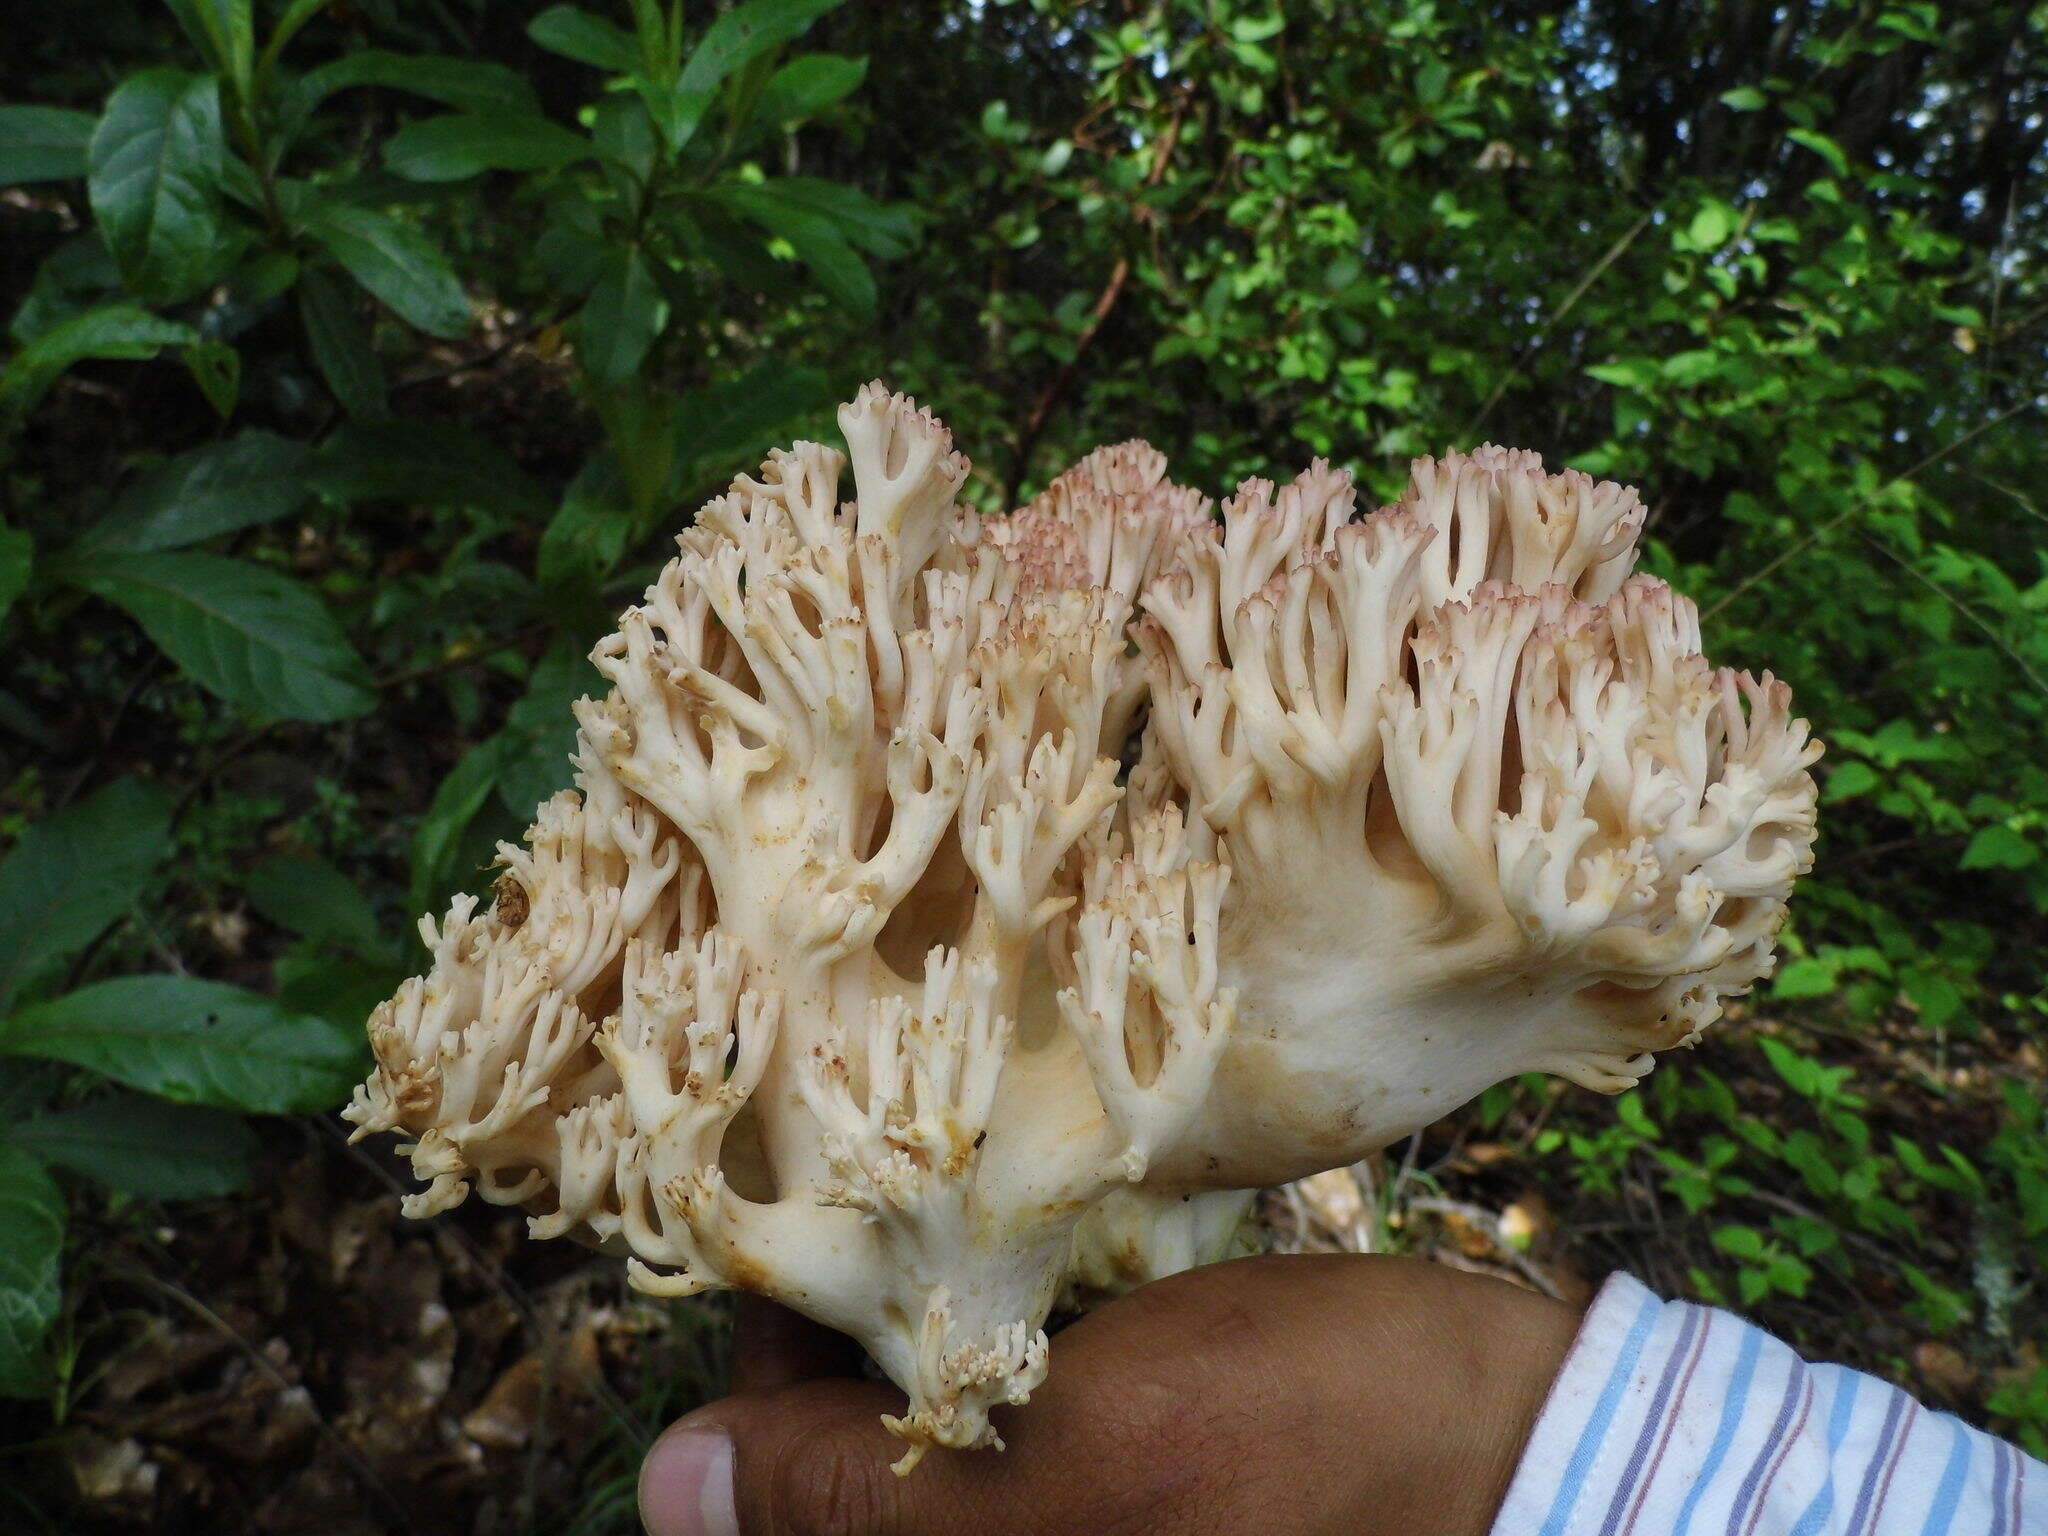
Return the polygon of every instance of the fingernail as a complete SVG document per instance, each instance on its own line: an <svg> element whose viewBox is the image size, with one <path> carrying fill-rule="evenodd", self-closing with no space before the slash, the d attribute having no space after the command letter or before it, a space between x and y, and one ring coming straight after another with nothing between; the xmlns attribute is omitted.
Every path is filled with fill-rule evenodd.
<svg viewBox="0 0 2048 1536"><path fill-rule="evenodd" d="M734 1495L733 1444L725 1432L715 1426L670 1429L655 1445L643 1464L639 1488L641 1517L648 1536L739 1536Z"/></svg>

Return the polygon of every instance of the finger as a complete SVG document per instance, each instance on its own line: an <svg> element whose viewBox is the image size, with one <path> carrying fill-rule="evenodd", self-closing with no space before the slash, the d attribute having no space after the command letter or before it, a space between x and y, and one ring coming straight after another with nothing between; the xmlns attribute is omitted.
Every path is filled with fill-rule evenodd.
<svg viewBox="0 0 2048 1536"><path fill-rule="evenodd" d="M802 1381L837 1376L858 1377L862 1351L849 1337L766 1299L744 1292L736 1298L731 1351L731 1392L736 1395L770 1391Z"/></svg>
<svg viewBox="0 0 2048 1536"><path fill-rule="evenodd" d="M1499 1319L1542 1300L1434 1270L1418 1302L1413 1272L1431 1267L1346 1258L1243 1262L1149 1286L1064 1333L1055 1344L1053 1373L1026 1410L997 1410L1006 1452L931 1453L907 1479L888 1470L902 1447L879 1426L879 1415L901 1411L901 1394L881 1384L821 1380L716 1404L681 1422L650 1456L642 1486L644 1517L653 1536L915 1536L973 1530L990 1536L1099 1529L1129 1536L1213 1536L1253 1529L1282 1536L1385 1530L1484 1531L1575 1322L1568 1308L1532 1316L1533 1370L1516 1372L1518 1344ZM1431 1517L1405 1526L1382 1523L1407 1499ZM1445 1288L1463 1299L1444 1313Z"/></svg>

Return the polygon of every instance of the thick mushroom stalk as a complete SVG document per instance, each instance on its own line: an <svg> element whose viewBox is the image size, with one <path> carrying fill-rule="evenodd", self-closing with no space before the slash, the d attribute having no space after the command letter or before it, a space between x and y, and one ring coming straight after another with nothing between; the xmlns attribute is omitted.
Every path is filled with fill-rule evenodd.
<svg viewBox="0 0 2048 1536"><path fill-rule="evenodd" d="M1025 1400L1049 1368L1044 1322L1059 1295L1109 1291L1216 1254L1254 1186L1354 1160L1516 1071L1553 1070L1600 1089L1625 1085L1760 974L1812 836L1811 747L1781 685L1707 667L1690 606L1653 581L1625 580L1642 511L1631 493L1494 449L1422 464L1402 505L1357 519L1349 479L1319 463L1285 490L1249 481L1216 519L1143 443L1098 450L1014 515L983 520L954 502L969 467L930 414L872 384L839 413L848 451L798 443L704 508L655 583L593 653L611 691L577 703L576 788L550 800L505 865L488 912L467 896L422 930L432 961L369 1021L378 1065L346 1113L361 1134L396 1132L422 1184L405 1209L430 1216L477 1194L527 1208L535 1237L572 1236L628 1255L631 1282L656 1295L734 1287L770 1297L855 1336L910 1399L888 1423L910 1468L930 1447L1000 1446L990 1412Z"/></svg>

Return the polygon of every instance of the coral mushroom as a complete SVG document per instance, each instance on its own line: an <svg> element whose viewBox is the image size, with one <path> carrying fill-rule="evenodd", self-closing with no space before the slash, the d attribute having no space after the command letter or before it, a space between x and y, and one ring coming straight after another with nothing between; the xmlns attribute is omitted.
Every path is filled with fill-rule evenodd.
<svg viewBox="0 0 2048 1536"><path fill-rule="evenodd" d="M406 1205L423 1217L478 1195L529 1209L534 1236L573 1235L629 1254L632 1283L661 1296L725 1287L761 1293L855 1337L906 1394L904 1471L930 1446L998 1446L990 1408L1024 1401L1048 1369L1044 1321L1063 1288L1108 1289L1213 1255L1253 1188L1355 1161L1512 1074L1544 1070L1605 1091L1627 1086L1768 970L1791 884L1810 862L1817 752L1781 683L1708 665L1690 602L1631 569L1644 509L1633 492L1496 447L1419 462L1399 504L1359 517L1349 476L1318 462L1285 488L1250 480L1214 515L1142 442L1097 450L1014 515L984 520L955 502L969 468L932 415L872 384L839 413L849 452L801 442L703 508L656 582L593 653L612 691L577 703L576 787L545 803L485 912L467 895L422 929L433 960L369 1021L378 1066L347 1112L358 1132L397 1131L424 1186Z"/></svg>

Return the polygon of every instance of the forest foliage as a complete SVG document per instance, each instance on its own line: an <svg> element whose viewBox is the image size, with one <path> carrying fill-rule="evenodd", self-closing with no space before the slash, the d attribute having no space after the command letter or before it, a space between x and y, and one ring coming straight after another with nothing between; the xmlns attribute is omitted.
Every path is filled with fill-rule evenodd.
<svg viewBox="0 0 2048 1536"><path fill-rule="evenodd" d="M975 461L974 500L1011 506L1096 442L1143 435L1211 490L1328 455L1385 500L1414 456L1492 438L1643 487L1651 567L1700 599L1711 655L1784 676L1823 738L1823 840L1776 975L1712 1061L1671 1063L1615 1107L1506 1084L1471 1112L1483 1127L1521 1124L1559 1189L1672 1211L1663 1280L1839 1351L1841 1317L1897 1311L1911 1324L1862 1362L1911 1380L1904 1340L1939 1341L1981 1367L1970 1411L2048 1451L2048 1364L2026 1344L2048 1318L2048 452L2046 448L2048 11L2015 0L1653 4L1646 0L1177 0L487 4L482 0L116 0L45 10L0 66L6 340L0 353L0 1189L0 1390L62 1410L108 1333L66 1222L239 1188L261 1145L247 1118L330 1111L360 1067L362 1016L414 964L409 919L489 880L489 855L566 776L571 699L596 683L584 657L697 502L772 443L829 434L831 403L877 374L934 406Z"/></svg>

